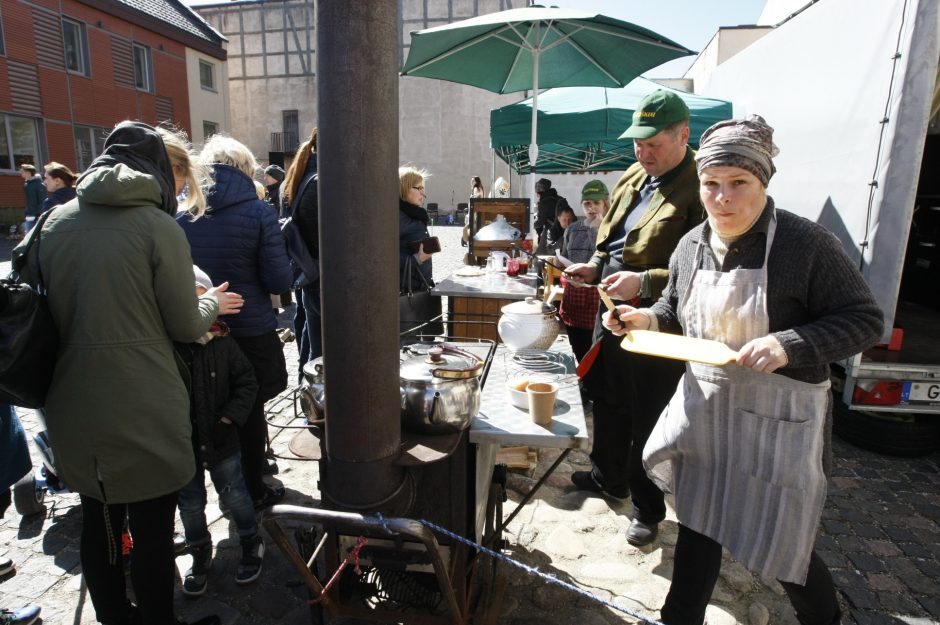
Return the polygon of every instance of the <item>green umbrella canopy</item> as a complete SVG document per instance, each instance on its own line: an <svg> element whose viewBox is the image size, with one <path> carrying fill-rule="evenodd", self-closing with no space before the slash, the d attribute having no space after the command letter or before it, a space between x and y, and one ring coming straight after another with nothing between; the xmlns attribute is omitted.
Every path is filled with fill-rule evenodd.
<svg viewBox="0 0 940 625"><path fill-rule="evenodd" d="M401 75L429 77L475 86L497 93L505 93L566 86L624 86L641 73L670 60L691 54L690 50L645 28L592 12L569 9L529 7L488 14L442 26L412 33L408 56ZM537 72L538 85L533 78Z"/></svg>
<svg viewBox="0 0 940 625"><path fill-rule="evenodd" d="M681 96L690 109L690 144L695 148L703 131L716 122L732 118L732 104L722 100L707 98L669 88L643 78L637 78L624 88L579 87L552 89L539 95L537 118L538 145L539 149L536 172L616 171L625 169L635 161L632 140L619 137L631 123L634 109L643 97L658 89L673 91ZM491 148L518 173L530 173L528 148L531 140L532 98L491 110L490 130Z"/></svg>

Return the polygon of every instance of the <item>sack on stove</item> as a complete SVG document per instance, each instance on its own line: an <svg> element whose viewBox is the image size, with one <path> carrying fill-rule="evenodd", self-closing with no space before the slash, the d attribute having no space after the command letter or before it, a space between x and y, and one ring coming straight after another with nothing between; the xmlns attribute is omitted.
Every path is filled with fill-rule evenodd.
<svg viewBox="0 0 940 625"><path fill-rule="evenodd" d="M443 333L443 324L440 319L441 315L441 298L430 294L431 286L421 271L414 266L414 257L409 255L403 268L404 286L400 292L399 301L400 323L400 333L401 337L423 335L438 335ZM415 273L421 277L421 284L412 284L412 277Z"/></svg>
<svg viewBox="0 0 940 625"><path fill-rule="evenodd" d="M44 284L38 261L42 227L51 211L47 211L39 220L28 236L25 245L15 256L11 274L0 281L0 401L28 408L37 408L44 405L56 362L59 342L59 336L46 301ZM36 288L20 280L19 272L25 264L33 245L36 249L35 255L37 283Z"/></svg>

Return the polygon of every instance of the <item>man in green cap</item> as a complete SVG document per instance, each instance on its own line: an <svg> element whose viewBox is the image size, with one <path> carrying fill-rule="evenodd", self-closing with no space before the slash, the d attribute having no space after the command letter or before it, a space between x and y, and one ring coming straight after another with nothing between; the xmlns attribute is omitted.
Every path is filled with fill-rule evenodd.
<svg viewBox="0 0 940 625"><path fill-rule="evenodd" d="M672 91L658 90L644 97L634 113L632 123L620 138L632 138L637 159L613 189L611 207L600 224L594 253L588 262L571 265L566 272L585 283L604 283L614 303L649 306L660 297L668 278L668 259L682 236L704 220L705 215L699 199L699 185L692 150L688 147L690 111L681 97ZM575 471L570 478L577 488L619 498L631 496L634 508L633 519L627 533L627 542L638 547L653 542L666 512L663 494L647 475L642 464L642 451L654 424L674 392L684 369L684 363L629 353L620 348L621 339L601 327L600 310L593 336L600 344L598 356L583 382L593 402L593 431L592 471Z"/></svg>

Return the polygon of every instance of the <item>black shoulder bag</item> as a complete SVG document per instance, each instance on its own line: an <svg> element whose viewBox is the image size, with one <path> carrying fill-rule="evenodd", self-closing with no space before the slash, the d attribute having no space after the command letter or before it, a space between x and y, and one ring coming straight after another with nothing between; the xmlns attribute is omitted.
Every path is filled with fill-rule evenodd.
<svg viewBox="0 0 940 625"><path fill-rule="evenodd" d="M13 270L9 276L0 280L0 401L28 408L37 408L44 405L58 356L59 336L47 304L45 287L39 262L40 243L43 225L52 211L48 211L38 218L30 238L20 256L13 259ZM33 245L36 249L35 257L37 286L34 288L20 279L20 271L27 262Z"/></svg>
<svg viewBox="0 0 940 625"><path fill-rule="evenodd" d="M300 199L311 181L317 180L317 173L304 180L297 193L290 203L288 216L281 226L281 230L285 240L287 252L291 265L294 271L294 288L299 288L311 284L319 279L319 263L311 255L296 218L296 212Z"/></svg>
<svg viewBox="0 0 940 625"><path fill-rule="evenodd" d="M419 268L413 256L408 255L403 269L402 280L403 287L400 291L399 301L400 323L400 333L401 337L423 335L437 335L443 333L443 325L441 321L441 298L430 293L431 285ZM413 285L411 277L415 274L420 275L421 284Z"/></svg>

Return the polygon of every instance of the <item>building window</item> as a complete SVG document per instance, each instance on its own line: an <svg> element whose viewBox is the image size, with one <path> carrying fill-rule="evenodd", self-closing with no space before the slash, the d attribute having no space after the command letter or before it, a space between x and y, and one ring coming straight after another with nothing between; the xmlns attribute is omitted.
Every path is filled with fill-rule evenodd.
<svg viewBox="0 0 940 625"><path fill-rule="evenodd" d="M76 165L78 171L82 171L88 168L92 161L103 152L105 140L110 133L110 129L98 127L75 125L73 132L76 149Z"/></svg>
<svg viewBox="0 0 940 625"><path fill-rule="evenodd" d="M150 92L153 92L153 81L151 52L150 48L137 44L133 44L133 56L135 76L135 85L137 89Z"/></svg>
<svg viewBox="0 0 940 625"><path fill-rule="evenodd" d="M203 141L208 140L210 137L219 132L219 127L218 123L209 121L203 121Z"/></svg>
<svg viewBox="0 0 940 625"><path fill-rule="evenodd" d="M63 19L62 24L66 68L70 71L86 75L90 75L87 33L83 23Z"/></svg>
<svg viewBox="0 0 940 625"><path fill-rule="evenodd" d="M214 64L201 60L199 62L200 83L202 88L214 91L216 90L215 81Z"/></svg>
<svg viewBox="0 0 940 625"><path fill-rule="evenodd" d="M36 120L30 118L7 115L0 115L0 166L0 170L9 171L17 171L22 164L40 165L42 161L39 154L39 144Z"/></svg>

